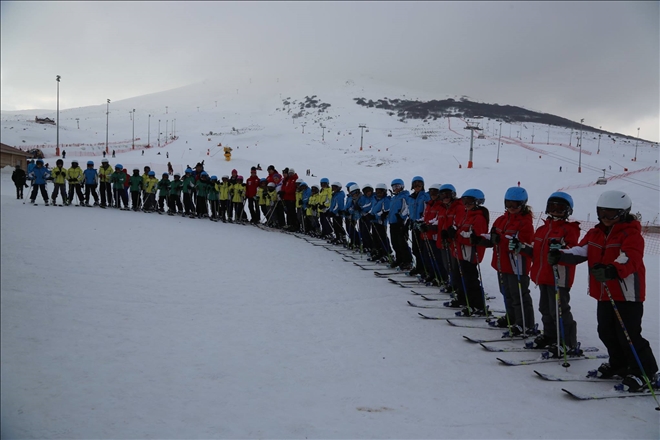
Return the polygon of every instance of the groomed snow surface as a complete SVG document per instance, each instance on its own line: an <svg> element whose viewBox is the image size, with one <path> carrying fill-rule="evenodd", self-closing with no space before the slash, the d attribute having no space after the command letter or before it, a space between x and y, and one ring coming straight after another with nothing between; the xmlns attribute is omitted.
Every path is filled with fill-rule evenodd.
<svg viewBox="0 0 660 440"><path fill-rule="evenodd" d="M418 311L450 317L452 311L409 308L406 301L422 302L410 292L342 260L341 255L287 234L203 220L82 207L44 207L40 196L36 207L16 199L9 174L1 175L1 438L286 438L660 438L659 416L652 398L576 402L562 392L562 387L583 391L610 389L609 384L546 382L534 376L533 369L558 375L566 370L556 363L513 367L500 365L495 357L531 358L535 353L490 353L460 336L498 337L497 331L451 327L443 321L421 320ZM221 176L235 167L245 176L252 164L292 166L310 183L323 177L373 183L422 174L428 183L454 182L460 193L470 187L483 188L489 209L500 212L504 190L522 180L539 213L549 193L564 186L592 182L599 172L576 173L572 164L511 145L503 148L500 164L495 164L493 145L477 147L476 170L459 169L452 155L465 159L468 139L442 131L431 144L409 135L395 119L347 105L339 113L381 125L384 150L388 130L402 133L387 157L358 151L345 140L337 141L326 131L324 144L315 130L301 145L301 128L267 106L270 114L240 113L230 125L244 127L255 121L265 127L261 132L228 138L228 143L240 146L231 162L205 155L211 143L199 134L210 129L212 117L179 110L178 140L166 148L173 164L180 167L206 159L207 171ZM605 189L626 189L633 199L633 211L641 210L650 221L658 207L657 190L637 186L634 182L613 180L606 186L572 190L578 220L594 210L596 197ZM587 296L587 268L579 265L571 301L581 344L604 349L596 333L595 301ZM660 356L657 255L646 254L647 288L643 333ZM486 290L496 296L490 307L503 308L489 251L481 267ZM110 163L168 162L152 148L142 157L139 151L120 155ZM583 375L603 360L572 361L568 373ZM581 159L597 168L606 168L606 151ZM653 165L658 153L648 150L636 169ZM105 115L101 112L94 130L105 132ZM532 296L538 308L538 289L532 285ZM657 170L646 181L657 186ZM572 152L543 144L543 150ZM316 177L304 177L304 169L311 168ZM366 156L373 162L358 164Z"/></svg>

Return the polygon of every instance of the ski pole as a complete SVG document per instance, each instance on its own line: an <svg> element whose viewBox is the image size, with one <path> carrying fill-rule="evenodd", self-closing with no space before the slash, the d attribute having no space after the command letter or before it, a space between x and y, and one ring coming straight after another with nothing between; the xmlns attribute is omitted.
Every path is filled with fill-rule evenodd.
<svg viewBox="0 0 660 440"><path fill-rule="evenodd" d="M565 368L571 367L567 360L566 348L565 331L563 323L563 319L561 310L560 301L559 274L557 265L553 265L553 270L555 289L555 303L557 323L557 342L560 343L560 335L563 349L563 353L564 363L561 365Z"/></svg>
<svg viewBox="0 0 660 440"><path fill-rule="evenodd" d="M606 283L607 282L601 282L607 294L627 341L632 351L634 357L641 371L647 386L648 386L650 391L658 405L655 409L660 412L660 404L648 377L639 358L636 350L631 340L624 323L622 318L614 301L610 290Z"/></svg>
<svg viewBox="0 0 660 440"><path fill-rule="evenodd" d="M516 269L516 273L518 282L518 286L520 301L520 306L523 324L523 331L522 335L523 339L527 339L527 329L523 298L521 282L521 270L520 265L521 261L519 252L514 252L515 257L512 261ZM512 238L517 238L518 233L516 233Z"/></svg>
<svg viewBox="0 0 660 440"><path fill-rule="evenodd" d="M499 244L495 244L494 247L496 254L496 258L498 269L497 269L500 292L502 295L505 306L505 310L507 310L507 303L505 291L506 289L502 278L503 276L501 268L501 264ZM511 330L511 323L510 318L508 312L505 313L507 323L507 327L510 335L512 335Z"/></svg>
<svg viewBox="0 0 660 440"><path fill-rule="evenodd" d="M457 256L457 263L462 283L463 290L463 294L465 298L466 304L468 310L468 314L472 315L471 314L471 308L469 304L469 301L464 277L461 265L461 260L458 259L458 248L455 240L452 240L453 242L455 252Z"/></svg>

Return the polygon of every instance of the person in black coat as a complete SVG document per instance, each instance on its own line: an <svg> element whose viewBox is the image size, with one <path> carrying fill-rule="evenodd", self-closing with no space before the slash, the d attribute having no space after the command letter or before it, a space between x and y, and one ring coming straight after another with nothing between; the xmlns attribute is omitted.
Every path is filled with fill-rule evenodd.
<svg viewBox="0 0 660 440"><path fill-rule="evenodd" d="M12 174L12 180L16 187L16 191L17 199L23 199L23 189L28 186L26 183L26 175L25 171L21 169L20 164L17 164Z"/></svg>

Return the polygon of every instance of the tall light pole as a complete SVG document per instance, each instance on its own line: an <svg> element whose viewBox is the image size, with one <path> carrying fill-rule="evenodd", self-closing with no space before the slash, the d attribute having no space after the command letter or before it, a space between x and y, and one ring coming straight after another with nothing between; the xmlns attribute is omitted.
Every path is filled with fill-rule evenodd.
<svg viewBox="0 0 660 440"><path fill-rule="evenodd" d="M534 142L535 132L535 128L533 125L532 128L533 128L531 137L532 139L532 145Z"/></svg>
<svg viewBox="0 0 660 440"><path fill-rule="evenodd" d="M133 115L132 120L133 124L131 125L133 126L132 131L132 149L136 148L135 147L135 137L134 133L135 119L135 109L132 110Z"/></svg>
<svg viewBox="0 0 660 440"><path fill-rule="evenodd" d="M79 118L76 118L77 123L77 127L79 130Z"/></svg>
<svg viewBox="0 0 660 440"><path fill-rule="evenodd" d="M599 154L600 150L600 146L601 136L603 134L599 133L598 140L597 154ZM600 126L599 129L602 130L602 126Z"/></svg>
<svg viewBox="0 0 660 440"><path fill-rule="evenodd" d="M638 128L638 133L636 142L635 147L635 154L634 161L638 160L637 159L637 151L639 138L640 128Z"/></svg>
<svg viewBox="0 0 660 440"><path fill-rule="evenodd" d="M148 142L147 147L150 147L150 119L151 115L149 113L148 118Z"/></svg>
<svg viewBox="0 0 660 440"><path fill-rule="evenodd" d="M550 144L550 124L548 124L548 137L547 144Z"/></svg>
<svg viewBox="0 0 660 440"><path fill-rule="evenodd" d="M106 138L105 147L106 155L108 152L108 135L109 129L108 131L109 123L109 103L112 101L109 99L107 99L106 121Z"/></svg>
<svg viewBox="0 0 660 440"><path fill-rule="evenodd" d="M176 119L174 119L173 122L173 138L177 137L176 136Z"/></svg>
<svg viewBox="0 0 660 440"><path fill-rule="evenodd" d="M165 140L166 144L169 138L168 134L169 128L169 120L166 120L166 138Z"/></svg>
<svg viewBox="0 0 660 440"><path fill-rule="evenodd" d="M362 150L363 146L363 133L366 126L365 124L361 124L360 123L359 128L361 128L361 139L360 150Z"/></svg>
<svg viewBox="0 0 660 440"><path fill-rule="evenodd" d="M161 120L158 120L158 147L160 147L160 142L161 126Z"/></svg>
<svg viewBox="0 0 660 440"><path fill-rule="evenodd" d="M571 126L571 130L569 140L569 146L572 146L572 139L573 131L574 131L572 127Z"/></svg>
<svg viewBox="0 0 660 440"><path fill-rule="evenodd" d="M56 132L56 149L58 156L59 154L59 86L61 77L60 75L56 75L57 89L57 115L56 120L57 118L56 125L57 123Z"/></svg>
<svg viewBox="0 0 660 440"><path fill-rule="evenodd" d="M302 132L304 135L304 128L306 124L304 123L300 124L302 125Z"/></svg>
<svg viewBox="0 0 660 440"><path fill-rule="evenodd" d="M500 144L501 142L501 132L502 124L500 121L499 127L500 125L499 130L498 146L497 157L497 161L495 162L499 163Z"/></svg>
<svg viewBox="0 0 660 440"><path fill-rule="evenodd" d="M324 131L326 127L322 124L320 124L321 127L323 131L322 134L322 142L324 142Z"/></svg>
<svg viewBox="0 0 660 440"><path fill-rule="evenodd" d="M579 156L578 173L581 173L581 158L582 138L582 125L584 121L584 119L583 117L580 121L581 125L580 133L579 146Z"/></svg>

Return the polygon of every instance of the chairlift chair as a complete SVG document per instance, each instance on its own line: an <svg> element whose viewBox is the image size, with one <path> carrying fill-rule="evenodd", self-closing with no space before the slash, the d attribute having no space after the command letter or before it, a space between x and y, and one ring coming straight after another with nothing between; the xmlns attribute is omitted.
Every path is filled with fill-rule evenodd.
<svg viewBox="0 0 660 440"><path fill-rule="evenodd" d="M606 171L607 170L603 169L603 176L599 177L596 182L596 184L600 185L604 185L607 184L607 178L605 177L605 173Z"/></svg>

